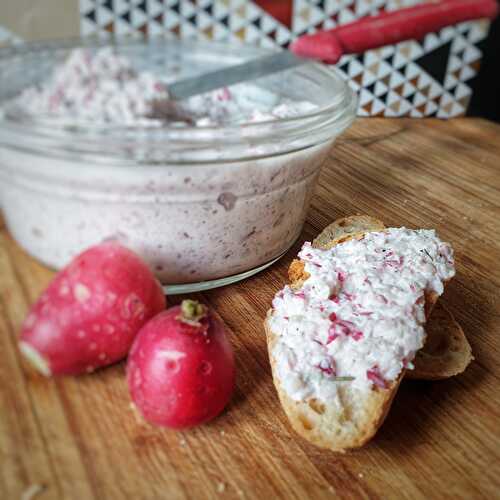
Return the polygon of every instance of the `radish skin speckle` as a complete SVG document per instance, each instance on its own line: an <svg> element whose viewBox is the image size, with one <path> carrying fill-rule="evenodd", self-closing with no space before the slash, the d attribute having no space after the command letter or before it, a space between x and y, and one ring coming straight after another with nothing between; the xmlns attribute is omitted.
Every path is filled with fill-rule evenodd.
<svg viewBox="0 0 500 500"><path fill-rule="evenodd" d="M104 328L105 333L110 334L110 335L114 333L115 329L112 324L106 324L105 323Z"/></svg>
<svg viewBox="0 0 500 500"><path fill-rule="evenodd" d="M37 320L37 316L34 314L30 314L27 318L24 324L24 328L32 328L35 324Z"/></svg>
<svg viewBox="0 0 500 500"><path fill-rule="evenodd" d="M141 373L139 368L137 368L134 373L133 379L133 383L135 387L139 387L142 383L142 378Z"/></svg>
<svg viewBox="0 0 500 500"><path fill-rule="evenodd" d="M158 357L164 358L170 360L177 361L181 359L186 357L186 355L184 352L176 351L171 350L173 351L167 350L169 351L161 351L158 353Z"/></svg>
<svg viewBox="0 0 500 500"><path fill-rule="evenodd" d="M77 301L82 303L87 301L90 297L91 295L90 291L86 286L81 283L77 283L74 287L73 292L75 297Z"/></svg>
<svg viewBox="0 0 500 500"><path fill-rule="evenodd" d="M117 297L117 296L115 293L111 292L107 292L106 295L106 300L107 298L108 305L112 306L116 303Z"/></svg>
<svg viewBox="0 0 500 500"><path fill-rule="evenodd" d="M212 365L210 362L206 361L202 361L202 362L199 369L201 374L205 375L209 375L211 373L212 369Z"/></svg>
<svg viewBox="0 0 500 500"><path fill-rule="evenodd" d="M144 312L144 306L139 298L136 294L132 293L125 300L123 304L122 315L123 319L128 319L132 317L141 317Z"/></svg>

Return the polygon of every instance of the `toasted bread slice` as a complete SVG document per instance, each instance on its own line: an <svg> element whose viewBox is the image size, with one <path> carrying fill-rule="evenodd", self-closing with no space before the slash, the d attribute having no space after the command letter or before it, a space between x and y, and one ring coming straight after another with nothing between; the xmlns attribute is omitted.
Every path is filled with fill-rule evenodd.
<svg viewBox="0 0 500 500"><path fill-rule="evenodd" d="M296 401L289 397L282 387L281 382L277 375L276 362L272 354L277 338L270 329L266 320L265 328L274 384L277 390L280 402L294 430L305 439L317 446L338 452L342 452L362 446L371 439L383 422L389 410L403 376L403 372L386 390L375 389L361 399L346 385L340 385L338 392L339 398L342 403L341 407L326 405L316 400Z"/></svg>
<svg viewBox="0 0 500 500"><path fill-rule="evenodd" d="M407 371L406 377L411 379L434 380L445 379L462 373L473 359L471 347L460 326L448 310L440 304L436 304L436 311L431 314L431 310L438 297L426 299L426 313L431 316L425 328L427 334L426 345L418 352L414 361L415 369ZM369 216L352 216L337 220L325 228L313 242L313 247L328 249L336 244L354 237L361 237L365 231L382 231L385 227L382 222ZM300 284L308 277L302 262L294 259L289 269L290 282Z"/></svg>
<svg viewBox="0 0 500 500"><path fill-rule="evenodd" d="M291 399L283 388L279 378L273 353L278 337L270 330L268 318L272 314L269 310L265 323L265 327L273 379L282 405L292 426L297 433L315 445L339 452L360 447L370 440L384 421L402 379L405 374L405 369L385 390L375 387L368 393L361 394L355 389L350 388L348 383L339 383L338 390L340 405L326 405L316 400L298 401ZM314 241L312 245L323 248L330 248L351 238L362 238L365 232L380 231L386 228L381 221L367 216L354 216L337 220L326 228ZM289 275L293 288L299 288L308 276L301 261L293 260L289 270ZM426 297L425 311L427 319L438 297L436 293L428 293Z"/></svg>
<svg viewBox="0 0 500 500"><path fill-rule="evenodd" d="M326 227L313 241L313 247L328 249L337 244L352 238L362 237L365 232L370 232L381 231L385 229L385 225L379 220L369 216L357 215L338 219Z"/></svg>
<svg viewBox="0 0 500 500"><path fill-rule="evenodd" d="M384 231L385 225L379 220L369 216L363 216L359 215L342 218L335 221L325 228L312 243L313 247L325 249L331 248L337 244L342 243L351 239L361 239L366 232ZM300 260L294 259L289 267L288 274L290 280L293 286L298 288L309 276L304 270L304 264ZM425 312L428 319L439 296L431 292L426 294Z"/></svg>
<svg viewBox="0 0 500 500"><path fill-rule="evenodd" d="M471 347L460 326L444 305L438 302L433 311L430 319L426 326L427 337L425 345L417 354L414 360L415 369L406 371L406 378L428 380L439 380L448 378L462 373L473 359Z"/></svg>
<svg viewBox="0 0 500 500"><path fill-rule="evenodd" d="M317 248L328 249L339 243L346 241L353 238L361 238L367 232L381 231L385 229L385 225L379 220L369 216L363 216L359 215L342 218L335 221L326 227L313 241L312 246ZM304 271L304 265L300 260L294 259L289 267L288 274L291 284L300 285L309 275Z"/></svg>

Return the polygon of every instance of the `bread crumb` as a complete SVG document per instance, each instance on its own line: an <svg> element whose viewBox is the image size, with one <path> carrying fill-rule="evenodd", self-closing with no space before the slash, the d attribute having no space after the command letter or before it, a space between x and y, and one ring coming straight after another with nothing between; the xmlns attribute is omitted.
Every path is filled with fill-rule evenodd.
<svg viewBox="0 0 500 500"><path fill-rule="evenodd" d="M30 500L34 499L34 498L45 490L45 486L41 484L32 484L23 492L21 496L21 500Z"/></svg>
<svg viewBox="0 0 500 500"><path fill-rule="evenodd" d="M218 493L222 493L224 492L226 488L226 484L222 482L219 482L217 486L217 491Z"/></svg>
<svg viewBox="0 0 500 500"><path fill-rule="evenodd" d="M220 433L221 436L224 436L225 435L225 431L223 430L221 430Z"/></svg>
<svg viewBox="0 0 500 500"><path fill-rule="evenodd" d="M182 438L179 443L180 445L181 446L185 446L186 444L186 440Z"/></svg>
<svg viewBox="0 0 500 500"><path fill-rule="evenodd" d="M329 486L328 490L330 491L328 492L334 493L335 490L334 490L333 486Z"/></svg>
<svg viewBox="0 0 500 500"><path fill-rule="evenodd" d="M243 491L244 490L239 490L238 489L237 494L240 497L244 497L245 495Z"/></svg>
<svg viewBox="0 0 500 500"><path fill-rule="evenodd" d="M359 473L358 476L359 478L363 478L365 476L361 473Z"/></svg>

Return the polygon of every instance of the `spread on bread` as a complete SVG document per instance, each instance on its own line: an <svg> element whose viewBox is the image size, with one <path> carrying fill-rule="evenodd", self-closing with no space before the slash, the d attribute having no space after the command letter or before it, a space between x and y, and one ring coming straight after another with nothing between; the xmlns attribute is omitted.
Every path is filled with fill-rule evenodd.
<svg viewBox="0 0 500 500"><path fill-rule="evenodd" d="M439 295L443 292L443 283L455 275L453 253L449 245L440 241L433 230L412 230L404 228L392 228L382 231L365 233L360 239L352 239L326 250L312 247L310 243L305 243L299 255L307 277L300 287L287 286L275 295L269 326L277 338L273 351L278 376L287 395L295 401L314 399L324 402L334 402L338 396L339 384L352 384L352 389L369 392L373 386L384 388L397 379L404 368L411 369L415 353L424 345L425 295L430 292Z"/></svg>

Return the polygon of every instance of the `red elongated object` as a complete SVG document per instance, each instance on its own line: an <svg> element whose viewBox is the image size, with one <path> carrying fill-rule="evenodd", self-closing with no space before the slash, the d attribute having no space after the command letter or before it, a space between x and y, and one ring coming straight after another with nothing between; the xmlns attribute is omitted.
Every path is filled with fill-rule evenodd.
<svg viewBox="0 0 500 500"><path fill-rule="evenodd" d="M442 0L422 3L416 6L365 18L330 30L300 37L291 46L291 51L299 56L318 59L331 64L336 63L343 54L358 53L383 46L397 43L411 39L419 39L428 33L437 31L447 26L473 19L484 18L495 18L498 12L498 5L496 0Z"/></svg>

